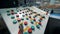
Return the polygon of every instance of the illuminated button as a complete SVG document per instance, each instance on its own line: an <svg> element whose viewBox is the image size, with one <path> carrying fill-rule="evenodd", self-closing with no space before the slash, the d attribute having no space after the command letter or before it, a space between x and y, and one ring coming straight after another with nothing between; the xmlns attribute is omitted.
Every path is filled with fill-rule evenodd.
<svg viewBox="0 0 60 34"><path fill-rule="evenodd" d="M40 14L36 14L39 16L40 16Z"/></svg>
<svg viewBox="0 0 60 34"><path fill-rule="evenodd" d="M17 22L17 20L13 20L13 24L16 24Z"/></svg>
<svg viewBox="0 0 60 34"><path fill-rule="evenodd" d="M24 25L27 25L28 24L26 20L24 23Z"/></svg>
<svg viewBox="0 0 60 34"><path fill-rule="evenodd" d="M34 19L36 16L33 16Z"/></svg>
<svg viewBox="0 0 60 34"><path fill-rule="evenodd" d="M17 17L19 17L18 13L16 16Z"/></svg>
<svg viewBox="0 0 60 34"><path fill-rule="evenodd" d="M11 15L11 19L14 19L16 17L12 16Z"/></svg>
<svg viewBox="0 0 60 34"><path fill-rule="evenodd" d="M29 33L32 33L32 29L30 27L28 30Z"/></svg>
<svg viewBox="0 0 60 34"><path fill-rule="evenodd" d="M9 16L10 16L10 13L6 14Z"/></svg>
<svg viewBox="0 0 60 34"><path fill-rule="evenodd" d="M24 32L23 34L28 34L28 32Z"/></svg>
<svg viewBox="0 0 60 34"><path fill-rule="evenodd" d="M40 29L40 25L36 25L37 28Z"/></svg>
<svg viewBox="0 0 60 34"><path fill-rule="evenodd" d="M35 30L35 27L33 26L30 27L32 28L30 29Z"/></svg>

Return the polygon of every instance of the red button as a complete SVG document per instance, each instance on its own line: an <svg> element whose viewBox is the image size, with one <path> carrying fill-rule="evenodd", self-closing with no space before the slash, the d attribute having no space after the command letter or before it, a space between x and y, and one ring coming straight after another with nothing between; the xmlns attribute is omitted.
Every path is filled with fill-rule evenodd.
<svg viewBox="0 0 60 34"><path fill-rule="evenodd" d="M18 13L16 16L17 17L19 17Z"/></svg>
<svg viewBox="0 0 60 34"><path fill-rule="evenodd" d="M41 22L37 23L40 25L41 25Z"/></svg>
<svg viewBox="0 0 60 34"><path fill-rule="evenodd" d="M32 29L30 27L28 30L29 33L32 33Z"/></svg>
<svg viewBox="0 0 60 34"><path fill-rule="evenodd" d="M19 18L16 19L19 21L21 21L21 19Z"/></svg>
<svg viewBox="0 0 60 34"><path fill-rule="evenodd" d="M35 17L34 20L35 21L36 21Z"/></svg>
<svg viewBox="0 0 60 34"><path fill-rule="evenodd" d="M26 20L24 23L26 26L28 24Z"/></svg>

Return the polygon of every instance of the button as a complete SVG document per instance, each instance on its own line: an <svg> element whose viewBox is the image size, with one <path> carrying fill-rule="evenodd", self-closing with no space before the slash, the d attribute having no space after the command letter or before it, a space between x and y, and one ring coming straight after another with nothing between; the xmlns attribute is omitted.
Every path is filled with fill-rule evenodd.
<svg viewBox="0 0 60 34"><path fill-rule="evenodd" d="M24 23L24 25L27 25L28 24L26 20Z"/></svg>
<svg viewBox="0 0 60 34"><path fill-rule="evenodd" d="M23 11L22 13L24 13Z"/></svg>
<svg viewBox="0 0 60 34"><path fill-rule="evenodd" d="M24 32L23 34L28 34L28 32Z"/></svg>
<svg viewBox="0 0 60 34"><path fill-rule="evenodd" d="M31 21L32 25L34 22L35 21Z"/></svg>
<svg viewBox="0 0 60 34"><path fill-rule="evenodd" d="M39 22L43 21L39 19Z"/></svg>
<svg viewBox="0 0 60 34"><path fill-rule="evenodd" d="M33 26L30 27L32 28L30 29L35 30L35 27Z"/></svg>
<svg viewBox="0 0 60 34"><path fill-rule="evenodd" d="M36 21L35 17L34 20L35 21Z"/></svg>
<svg viewBox="0 0 60 34"><path fill-rule="evenodd" d="M11 11L6 11L9 13Z"/></svg>
<svg viewBox="0 0 60 34"><path fill-rule="evenodd" d="M27 17L26 20L29 20Z"/></svg>
<svg viewBox="0 0 60 34"><path fill-rule="evenodd" d="M21 14L20 12L19 14Z"/></svg>
<svg viewBox="0 0 60 34"><path fill-rule="evenodd" d="M11 19L14 19L16 17L12 16L11 15Z"/></svg>
<svg viewBox="0 0 60 34"><path fill-rule="evenodd" d="M18 22L22 20L19 18L17 18Z"/></svg>
<svg viewBox="0 0 60 34"><path fill-rule="evenodd" d="M42 18L45 18L45 16L42 16Z"/></svg>
<svg viewBox="0 0 60 34"><path fill-rule="evenodd" d="M29 14L24 14L27 16Z"/></svg>
<svg viewBox="0 0 60 34"><path fill-rule="evenodd" d="M11 12L12 15L14 15L14 12Z"/></svg>
<svg viewBox="0 0 60 34"><path fill-rule="evenodd" d="M24 20L24 18L21 18L21 20Z"/></svg>
<svg viewBox="0 0 60 34"><path fill-rule="evenodd" d="M31 18L31 16L28 17Z"/></svg>
<svg viewBox="0 0 60 34"><path fill-rule="evenodd" d="M13 24L16 24L17 22L17 20L13 20Z"/></svg>
<svg viewBox="0 0 60 34"><path fill-rule="evenodd" d="M17 17L19 17L18 13L16 16Z"/></svg>
<svg viewBox="0 0 60 34"><path fill-rule="evenodd" d="M40 25L41 25L41 22L37 23Z"/></svg>
<svg viewBox="0 0 60 34"><path fill-rule="evenodd" d="M24 17L25 17L25 15L21 15Z"/></svg>
<svg viewBox="0 0 60 34"><path fill-rule="evenodd" d="M36 25L37 28L40 29L40 25Z"/></svg>
<svg viewBox="0 0 60 34"><path fill-rule="evenodd" d="M32 29L30 27L28 30L29 33L32 33Z"/></svg>
<svg viewBox="0 0 60 34"><path fill-rule="evenodd" d="M11 10L11 12L14 12L14 10Z"/></svg>
<svg viewBox="0 0 60 34"><path fill-rule="evenodd" d="M9 16L10 16L10 13L6 14Z"/></svg>

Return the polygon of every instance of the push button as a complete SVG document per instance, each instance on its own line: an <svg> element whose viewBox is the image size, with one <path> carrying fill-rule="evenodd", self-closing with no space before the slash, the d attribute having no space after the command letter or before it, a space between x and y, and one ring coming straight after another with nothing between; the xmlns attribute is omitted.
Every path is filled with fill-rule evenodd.
<svg viewBox="0 0 60 34"><path fill-rule="evenodd" d="M16 24L17 22L17 20L13 20L13 24Z"/></svg>
<svg viewBox="0 0 60 34"><path fill-rule="evenodd" d="M30 27L28 30L29 33L32 33L32 29Z"/></svg>
<svg viewBox="0 0 60 34"><path fill-rule="evenodd" d="M27 25L28 24L26 20L24 23L24 25Z"/></svg>
<svg viewBox="0 0 60 34"><path fill-rule="evenodd" d="M30 27L32 28L30 29L35 30L35 27L33 26Z"/></svg>
<svg viewBox="0 0 60 34"><path fill-rule="evenodd" d="M14 19L16 17L12 16L11 15L11 19Z"/></svg>

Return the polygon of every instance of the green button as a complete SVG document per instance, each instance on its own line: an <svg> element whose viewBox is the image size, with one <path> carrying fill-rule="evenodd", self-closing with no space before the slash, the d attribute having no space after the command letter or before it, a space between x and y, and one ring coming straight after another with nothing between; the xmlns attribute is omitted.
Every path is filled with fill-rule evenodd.
<svg viewBox="0 0 60 34"><path fill-rule="evenodd" d="M12 16L11 15L11 19L14 19L16 17Z"/></svg>
<svg viewBox="0 0 60 34"><path fill-rule="evenodd" d="M20 19L23 20L24 20L24 18Z"/></svg>
<svg viewBox="0 0 60 34"><path fill-rule="evenodd" d="M13 24L16 24L17 22L17 20L13 20Z"/></svg>
<svg viewBox="0 0 60 34"><path fill-rule="evenodd" d="M34 24L34 21L31 21L32 24Z"/></svg>
<svg viewBox="0 0 60 34"><path fill-rule="evenodd" d="M9 12L11 11L6 11Z"/></svg>
<svg viewBox="0 0 60 34"><path fill-rule="evenodd" d="M27 17L26 20L29 20Z"/></svg>
<svg viewBox="0 0 60 34"><path fill-rule="evenodd" d="M24 32L24 34L28 34L28 32Z"/></svg>
<svg viewBox="0 0 60 34"><path fill-rule="evenodd" d="M36 25L37 28L40 29L40 25Z"/></svg>
<svg viewBox="0 0 60 34"><path fill-rule="evenodd" d="M35 30L35 27L33 26L30 27L32 28L30 29Z"/></svg>
<svg viewBox="0 0 60 34"><path fill-rule="evenodd" d="M6 14L9 16L10 16L10 13Z"/></svg>

